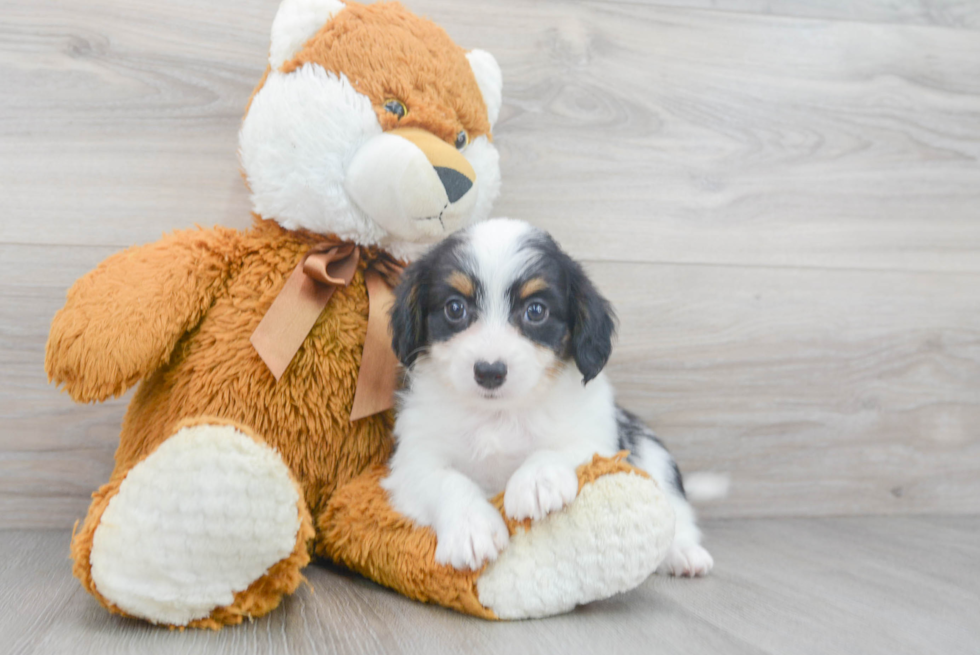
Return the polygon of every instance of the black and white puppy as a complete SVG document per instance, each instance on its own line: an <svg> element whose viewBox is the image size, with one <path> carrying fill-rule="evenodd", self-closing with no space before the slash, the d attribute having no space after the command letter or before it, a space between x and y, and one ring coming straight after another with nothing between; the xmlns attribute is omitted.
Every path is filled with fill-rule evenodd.
<svg viewBox="0 0 980 655"><path fill-rule="evenodd" d="M615 405L613 388L602 371L610 355L615 324L611 308L577 264L546 233L518 220L498 219L480 223L447 238L406 269L392 311L393 348L408 372L394 428L397 445L384 486L394 508L420 525L431 526L437 535L436 561L474 570L506 548L509 536L503 519L487 500L503 490L505 514L516 519L540 519L574 501L578 490L576 468L597 453L608 457L623 449L631 450L631 462L649 473L667 494L677 517L674 543L661 569L676 575L704 575L713 567L712 557L700 544L700 535L675 462L654 434L635 416Z"/></svg>

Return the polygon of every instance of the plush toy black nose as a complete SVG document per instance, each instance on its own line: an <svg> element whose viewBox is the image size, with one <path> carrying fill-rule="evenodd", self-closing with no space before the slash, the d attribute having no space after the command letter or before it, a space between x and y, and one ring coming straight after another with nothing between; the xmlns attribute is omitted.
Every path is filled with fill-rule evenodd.
<svg viewBox="0 0 980 655"><path fill-rule="evenodd" d="M485 361L478 361L474 366L474 373L477 383L481 386L488 389L494 389L502 385L506 377L507 371L507 367L504 362L499 360L491 364Z"/></svg>
<svg viewBox="0 0 980 655"><path fill-rule="evenodd" d="M473 184L470 179L458 171L454 169L446 167L435 166L434 168L446 191L449 202L454 203L467 193Z"/></svg>

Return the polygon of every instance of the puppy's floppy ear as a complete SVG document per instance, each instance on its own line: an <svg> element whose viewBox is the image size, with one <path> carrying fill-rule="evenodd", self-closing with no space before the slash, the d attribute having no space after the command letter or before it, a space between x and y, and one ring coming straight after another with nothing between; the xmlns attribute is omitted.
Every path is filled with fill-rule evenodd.
<svg viewBox="0 0 980 655"><path fill-rule="evenodd" d="M568 299L572 322L570 353L583 376L583 384L587 383L598 375L607 363L612 351L612 338L615 332L615 315L609 302L598 291L577 262L568 257L566 264L566 272L568 276Z"/></svg>
<svg viewBox="0 0 980 655"><path fill-rule="evenodd" d="M426 341L425 314L422 295L422 268L418 262L406 268L398 285L395 290L395 300L390 313L390 324L392 335L392 347L396 355L404 366L408 367L412 365Z"/></svg>

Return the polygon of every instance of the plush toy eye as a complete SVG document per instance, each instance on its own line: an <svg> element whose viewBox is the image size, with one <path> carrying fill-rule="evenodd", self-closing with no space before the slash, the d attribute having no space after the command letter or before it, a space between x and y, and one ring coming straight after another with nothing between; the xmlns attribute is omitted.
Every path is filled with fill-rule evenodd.
<svg viewBox="0 0 980 655"><path fill-rule="evenodd" d="M539 324L546 320L549 315L549 311L546 305L539 301L533 301L526 306L525 313L525 317L528 322L535 324Z"/></svg>
<svg viewBox="0 0 980 655"><path fill-rule="evenodd" d="M457 134L455 142L455 146L458 150L462 150L466 146L468 142L468 135L464 129Z"/></svg>
<svg viewBox="0 0 980 655"><path fill-rule="evenodd" d="M467 311L467 306L465 301L459 298L453 298L448 300L445 306L445 313L446 317L450 322L457 323L465 319Z"/></svg>
<svg viewBox="0 0 980 655"><path fill-rule="evenodd" d="M407 113L407 108L404 103L396 99L388 99L384 105L384 109L388 112L395 115L399 119L403 118Z"/></svg>

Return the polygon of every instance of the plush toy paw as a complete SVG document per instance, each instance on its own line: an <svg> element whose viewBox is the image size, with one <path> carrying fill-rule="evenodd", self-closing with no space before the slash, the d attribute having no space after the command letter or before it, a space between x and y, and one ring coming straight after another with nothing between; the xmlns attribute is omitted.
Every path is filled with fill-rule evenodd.
<svg viewBox="0 0 980 655"><path fill-rule="evenodd" d="M216 609L227 606L275 565L302 548L299 566L307 560L304 543L297 539L304 516L308 517L288 468L273 449L229 425L201 424L181 429L128 472L103 512L92 537L90 555L91 579L99 595L124 613L154 622L181 626L207 617ZM278 604L278 595L269 608Z"/></svg>
<svg viewBox="0 0 980 655"><path fill-rule="evenodd" d="M581 487L577 497L563 511L554 513L513 534L508 548L484 570L477 583L479 601L501 619L521 619L543 617L568 611L578 605L609 597L635 587L654 571L668 549L674 534L674 514L665 495L651 479L634 473L611 471ZM611 460L598 460L578 471L580 476L613 466Z"/></svg>
<svg viewBox="0 0 980 655"><path fill-rule="evenodd" d="M515 520L533 519L538 520L553 512L560 510L574 500L578 492L578 478L574 469L559 462L543 460L529 462L519 468L511 477L506 486L504 497L504 508L507 516Z"/></svg>
<svg viewBox="0 0 980 655"><path fill-rule="evenodd" d="M713 559L709 552L699 544L691 544L680 546L675 543L671 547L664 561L658 569L658 572L681 577L699 577L707 575L713 567Z"/></svg>
<svg viewBox="0 0 980 655"><path fill-rule="evenodd" d="M435 559L438 564L448 564L457 569L478 570L485 562L496 560L499 553L507 546L509 539L508 528L497 510L487 502L471 504L455 518L446 522L446 526L437 530L437 544Z"/></svg>

